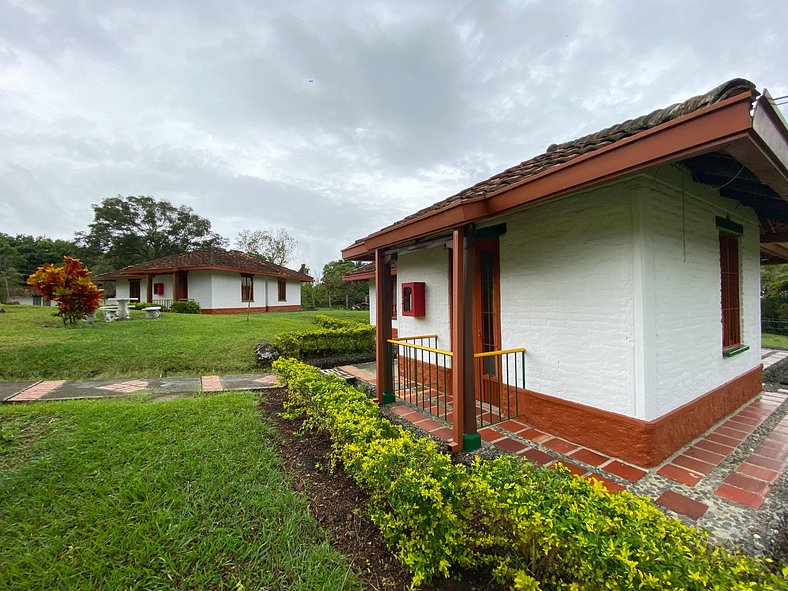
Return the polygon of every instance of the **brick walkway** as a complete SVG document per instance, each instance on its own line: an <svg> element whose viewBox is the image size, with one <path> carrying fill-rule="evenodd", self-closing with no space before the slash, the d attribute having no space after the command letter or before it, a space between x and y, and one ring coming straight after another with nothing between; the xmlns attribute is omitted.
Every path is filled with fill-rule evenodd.
<svg viewBox="0 0 788 591"><path fill-rule="evenodd" d="M773 392L763 392L658 466L651 468L633 465L616 458L538 429L517 418L479 429L482 441L545 467L561 464L580 477L597 480L613 492L624 490L651 497L658 505L687 521L709 528L722 539L733 539L749 526L761 509L768 509L773 514L784 512L788 504L776 483L788 481L788 388ZM444 441L451 440L451 407L445 421L399 399L389 407L392 412ZM370 364L360 367L346 366L342 369L369 383L374 376ZM765 368L788 357L788 351L763 350Z"/></svg>
<svg viewBox="0 0 788 591"><path fill-rule="evenodd" d="M201 376L139 379L91 380L20 382L0 382L0 401L4 403L14 403L112 397L144 392L155 394L190 394L202 392L218 392L228 390L256 390L276 386L278 382L276 376L269 374L240 374L220 376Z"/></svg>

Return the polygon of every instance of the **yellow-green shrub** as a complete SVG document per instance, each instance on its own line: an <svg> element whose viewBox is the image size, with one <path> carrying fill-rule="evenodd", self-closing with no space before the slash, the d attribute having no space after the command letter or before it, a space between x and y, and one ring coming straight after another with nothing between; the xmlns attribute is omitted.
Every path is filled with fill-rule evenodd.
<svg viewBox="0 0 788 591"><path fill-rule="evenodd" d="M417 585L437 575L448 576L456 568L488 566L499 581L519 590L560 589L579 591L603 589L686 589L775 590L788 588L785 577L770 574L762 560L735 554L710 544L705 534L663 515L650 500L625 493L611 494L599 484L592 484L562 469L543 470L512 456L476 462L471 469L455 464L431 440L419 438L379 417L376 405L355 389L308 366L291 359L280 359L273 364L289 389L288 412L306 416L306 426L327 432L332 438L334 457L370 496L370 515Z"/></svg>
<svg viewBox="0 0 788 591"><path fill-rule="evenodd" d="M375 349L375 327L367 324L355 323L347 323L347 326L338 326L330 328L321 328L305 331L294 331L281 333L275 337L274 344L279 349L283 356L304 359L327 355L365 353L373 353Z"/></svg>

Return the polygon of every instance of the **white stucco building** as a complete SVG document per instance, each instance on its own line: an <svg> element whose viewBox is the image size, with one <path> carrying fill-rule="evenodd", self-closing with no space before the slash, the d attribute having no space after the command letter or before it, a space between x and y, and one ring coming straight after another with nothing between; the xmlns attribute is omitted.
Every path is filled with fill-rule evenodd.
<svg viewBox="0 0 788 591"><path fill-rule="evenodd" d="M525 372L513 383L519 415L532 425L640 465L654 466L761 390L759 272L761 250L776 251L760 238L788 225L788 129L766 95L758 99L750 82L736 79L689 101L558 146L354 243L342 252L346 259L375 261L377 308L390 306L390 266L395 260L400 313L413 287L415 313L398 315L397 336L437 334L431 346L448 354L427 353L427 364L451 367L447 389L454 401L455 447L474 445L473 419L481 383L510 380L505 368L516 361L504 355L498 369L481 370L474 356L525 347ZM385 359L378 358L378 381L381 399L397 392ZM377 313L379 353L390 335L387 320Z"/></svg>
<svg viewBox="0 0 788 591"><path fill-rule="evenodd" d="M195 300L200 306L201 313L220 314L301 310L301 282L311 282L312 278L293 270L273 264L239 251L232 251L216 248L206 248L129 266L114 272L96 276L95 281L116 281L116 297L133 299L169 307L174 300Z"/></svg>

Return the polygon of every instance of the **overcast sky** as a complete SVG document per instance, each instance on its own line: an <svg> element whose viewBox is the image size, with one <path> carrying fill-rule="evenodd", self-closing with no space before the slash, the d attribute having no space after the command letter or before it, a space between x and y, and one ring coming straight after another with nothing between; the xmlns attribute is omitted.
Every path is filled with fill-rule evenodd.
<svg viewBox="0 0 788 591"><path fill-rule="evenodd" d="M0 0L0 232L70 239L92 221L92 204L115 195L149 195L190 207L213 223L213 229L232 241L240 230L284 226L302 245L293 267L305 261L314 272L356 239L559 143L705 92L733 77L746 77L775 96L788 95L788 1L760 1L478 1L283 1L136 0L132 2Z"/></svg>

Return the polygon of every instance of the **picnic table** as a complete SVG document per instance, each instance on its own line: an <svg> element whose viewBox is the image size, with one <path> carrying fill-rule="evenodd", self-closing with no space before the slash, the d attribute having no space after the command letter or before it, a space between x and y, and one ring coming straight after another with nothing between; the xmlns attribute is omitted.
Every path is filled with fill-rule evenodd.
<svg viewBox="0 0 788 591"><path fill-rule="evenodd" d="M116 302L118 307L117 316L120 319L130 319L130 314L128 304L132 301L138 301L138 298L122 298L116 297L114 298L108 298L108 301L112 301Z"/></svg>

